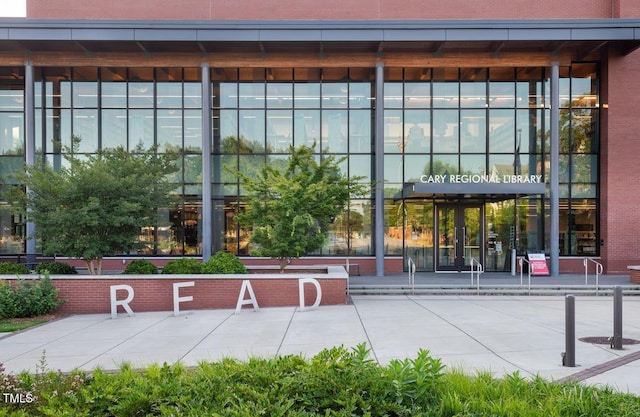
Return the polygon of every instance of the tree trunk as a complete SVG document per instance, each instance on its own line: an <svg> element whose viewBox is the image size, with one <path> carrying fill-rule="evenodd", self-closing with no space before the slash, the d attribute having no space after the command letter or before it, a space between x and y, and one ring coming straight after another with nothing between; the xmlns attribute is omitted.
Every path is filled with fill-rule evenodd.
<svg viewBox="0 0 640 417"><path fill-rule="evenodd" d="M94 260L92 259L88 260L85 260L86 263L88 268L88 272L90 275L94 275L95 274L94 269Z"/></svg>

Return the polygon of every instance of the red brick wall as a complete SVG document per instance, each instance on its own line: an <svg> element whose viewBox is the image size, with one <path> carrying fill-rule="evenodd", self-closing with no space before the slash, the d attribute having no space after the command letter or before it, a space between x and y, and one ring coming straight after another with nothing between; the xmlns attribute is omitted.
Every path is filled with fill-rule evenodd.
<svg viewBox="0 0 640 417"><path fill-rule="evenodd" d="M608 74L602 78L608 82L603 88L603 104L608 104L608 109L603 110L603 129L607 130L602 134L601 177L601 236L605 244L602 250L602 256L605 261L605 273L627 273L627 265L640 265L640 238L638 233L640 224L640 189L638 181L638 175L640 163L640 133L639 124L640 120L637 103L640 92L640 50L626 56L622 56L612 51L605 69Z"/></svg>
<svg viewBox="0 0 640 417"><path fill-rule="evenodd" d="M636 0L615 0L615 3L618 3L617 7L619 10L619 14L615 17L626 18L631 18L640 16L640 1Z"/></svg>
<svg viewBox="0 0 640 417"><path fill-rule="evenodd" d="M177 0L173 1L159 0L116 0L92 2L73 0L27 0L27 17L47 19L115 19L160 20L285 20L291 19L332 20L454 19L533 19L556 18L610 18L618 7L623 17L640 16L640 11L636 0L543 0L535 2L531 0L380 0L325 0L321 2L314 0Z"/></svg>
<svg viewBox="0 0 640 417"><path fill-rule="evenodd" d="M59 289L59 297L66 300L65 304L59 308L59 312L67 314L111 313L110 287L116 285L130 285L134 291L134 299L129 305L134 312L155 311L173 311L173 283L194 281L196 286L179 288L179 297L193 296L193 301L180 303L180 311L199 309L235 309L244 279L249 280L259 307L299 306L299 277L292 275L277 279L269 278L261 279L248 274L246 278L228 279L208 278L182 278L178 276L167 278L117 278L99 277L76 278L52 277L53 286ZM347 279L315 277L321 287L322 294L321 305L347 304ZM316 287L312 284L305 284L305 306L312 306L316 299ZM128 293L123 290L117 292L117 300L124 300ZM244 298L249 299L249 293L245 290ZM118 313L124 312L123 307L118 307ZM250 305L243 308L251 308Z"/></svg>

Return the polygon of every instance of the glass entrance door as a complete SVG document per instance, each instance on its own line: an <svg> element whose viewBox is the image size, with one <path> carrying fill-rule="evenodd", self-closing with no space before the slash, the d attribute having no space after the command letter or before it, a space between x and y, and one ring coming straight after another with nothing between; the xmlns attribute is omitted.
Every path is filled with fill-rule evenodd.
<svg viewBox="0 0 640 417"><path fill-rule="evenodd" d="M436 271L446 271L457 272L470 270L472 258L483 264L484 248L482 205L456 204L439 204L436 211L437 238L436 259Z"/></svg>

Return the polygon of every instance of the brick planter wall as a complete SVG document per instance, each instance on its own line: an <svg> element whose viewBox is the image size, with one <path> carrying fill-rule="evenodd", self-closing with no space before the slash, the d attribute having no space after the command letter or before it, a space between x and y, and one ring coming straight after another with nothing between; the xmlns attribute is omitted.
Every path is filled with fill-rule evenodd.
<svg viewBox="0 0 640 417"><path fill-rule="evenodd" d="M628 268L630 272L630 281L633 283L640 284L640 266L630 266Z"/></svg>
<svg viewBox="0 0 640 417"><path fill-rule="evenodd" d="M103 275L99 276L81 275L72 276L66 275L51 276L53 286L59 289L59 297L66 300L65 304L59 308L58 312L66 314L111 313L110 286L127 285L133 288L135 298L128 304L134 312L159 311L173 311L173 283L194 282L194 286L180 288L179 297L193 296L193 301L180 303L180 311L200 309L232 309L236 308L243 281L249 280L259 307L299 306L299 279L304 278L314 278L320 285L322 294L321 305L347 304L347 275L343 267L327 267L325 273L252 274L242 275ZM310 306L316 301L316 287L311 284L304 284L305 306ZM123 290L117 292L117 300L124 300L128 293ZM3 276L4 281L15 282L16 277ZM243 299L249 299L249 294L245 290ZM118 307L118 313L124 312L123 307ZM31 275L25 278L35 278Z"/></svg>

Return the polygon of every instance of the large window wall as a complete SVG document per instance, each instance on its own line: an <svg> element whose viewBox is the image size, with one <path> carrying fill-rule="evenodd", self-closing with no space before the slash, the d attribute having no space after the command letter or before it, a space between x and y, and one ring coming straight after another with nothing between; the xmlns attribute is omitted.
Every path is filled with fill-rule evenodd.
<svg viewBox="0 0 640 417"><path fill-rule="evenodd" d="M243 189L232 171L239 170L250 175L264 163L279 164L286 160L290 146L313 145L318 159L330 154L344 159L341 170L348 175L361 177L363 182L385 183L385 255L411 256L419 260L420 269L433 270L435 204L442 198L408 199L400 193L405 183L417 182L422 174L541 175L548 182L550 124L549 73L547 68L480 67L476 68L386 68L384 72L384 97L377 101L384 106L384 179L374 176L375 68L211 68L211 102L202 98L201 68L48 67L34 69L37 152L57 167L64 163L62 156L74 136L81 139L79 152L92 153L101 148L123 146L127 148L159 146L159 151L170 148L181 151L181 171L173 178L180 204L162 209L165 223L141 232L148 244L141 254L164 255L201 254L202 232L202 109L210 104L212 119L212 171L213 249L248 254L250 230L238 224L235 218L242 206ZM597 255L599 128L598 67L593 63L579 63L560 68L560 255ZM507 249L548 251L548 195L483 200L487 261L504 264ZM24 160L24 68L0 68L0 176L19 168ZM317 255L373 255L372 199L353 199L348 210L334 220L329 240ZM23 252L23 220L0 210L0 252ZM490 246L489 236L496 237Z"/></svg>
<svg viewBox="0 0 640 417"><path fill-rule="evenodd" d="M419 182L420 175L470 174L489 175L540 175L548 183L550 126L549 71L544 68L491 67L487 68L386 68L384 89L385 254L412 257L419 269L434 270L434 206L454 196L436 196L418 199L402 196L403 184ZM597 255L598 129L598 115L597 64L585 63L561 68L560 155L560 255ZM519 252L549 250L548 222L548 191L546 195L518 196L505 199L498 196L472 196L485 204L484 232L487 268L500 270L504 267L510 248Z"/></svg>
<svg viewBox="0 0 640 417"><path fill-rule="evenodd" d="M173 207L162 208L163 222L156 227L141 231L141 238L147 243L139 253L157 255L197 254L201 253L201 219L202 204L201 191L202 153L201 85L199 68L133 68L62 67L58 68L37 68L35 72L36 131L37 153L56 166L66 163L62 155L72 147L72 138L79 138L78 152L93 153L100 149L121 146L132 151L138 146L146 149L157 145L159 153L170 149L180 151L180 170L173 179L179 203Z"/></svg>
<svg viewBox="0 0 640 417"><path fill-rule="evenodd" d="M232 173L238 170L250 176L266 163L275 165L284 163L292 146L314 146L317 158L333 155L344 160L341 165L342 172L347 175L361 177L361 181L368 183L372 181L373 107L374 70L367 68L223 68L212 70L213 156L212 168L214 236L213 249L246 255L249 251L250 230L237 223L235 216L243 209L242 200L243 191L238 180ZM345 213L336 217L332 225L328 241L317 255L373 255L372 239L371 200L353 199Z"/></svg>
<svg viewBox="0 0 640 417"><path fill-rule="evenodd" d="M0 67L0 176L3 180L0 184L0 194L9 185L4 181L9 181L7 175L22 167L24 160L24 141L25 137L24 126L24 68L16 68ZM24 239L25 231L22 217L11 215L7 210L3 210L4 206L0 200L0 253L22 253L24 249Z"/></svg>

